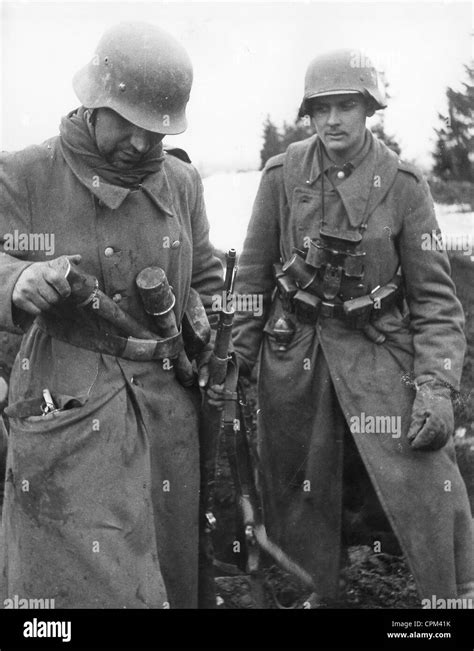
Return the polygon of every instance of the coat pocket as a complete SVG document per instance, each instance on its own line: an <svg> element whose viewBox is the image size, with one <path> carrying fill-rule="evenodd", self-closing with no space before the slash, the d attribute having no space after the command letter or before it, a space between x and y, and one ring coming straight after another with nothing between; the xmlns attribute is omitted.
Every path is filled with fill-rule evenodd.
<svg viewBox="0 0 474 651"><path fill-rule="evenodd" d="M51 394L56 410L48 414L43 414L42 410L44 403L43 399L37 397L30 399L20 400L9 405L5 410L4 414L10 418L16 418L27 419L33 422L52 422L58 419L61 414L65 414L76 410L84 405L87 401L87 397L82 396L77 397L61 394Z"/></svg>
<svg viewBox="0 0 474 651"><path fill-rule="evenodd" d="M41 422L55 422L68 413L80 410L88 401L98 376L100 357L98 353L79 348L67 343L53 339L34 326L25 337L12 373L10 385L9 405L4 413L10 418L28 419L37 417ZM43 393L44 388L49 390L58 411L53 414L42 415Z"/></svg>
<svg viewBox="0 0 474 651"><path fill-rule="evenodd" d="M404 332L411 335L410 327L410 315L407 307L404 305L402 310L395 304L392 308L385 312L378 318L373 321L373 324L375 328L390 338L390 335Z"/></svg>
<svg viewBox="0 0 474 651"><path fill-rule="evenodd" d="M410 328L410 314L405 302L401 311L397 304L373 322L373 326L379 331L385 335L385 345L394 346L408 353L413 354L413 334Z"/></svg>
<svg viewBox="0 0 474 651"><path fill-rule="evenodd" d="M291 209L292 219L295 225L296 231L294 234L296 243L300 246L309 245L308 241L305 238L311 239L319 236L319 221L316 217L321 205L321 195L317 192L311 191L306 188L296 187L293 192Z"/></svg>

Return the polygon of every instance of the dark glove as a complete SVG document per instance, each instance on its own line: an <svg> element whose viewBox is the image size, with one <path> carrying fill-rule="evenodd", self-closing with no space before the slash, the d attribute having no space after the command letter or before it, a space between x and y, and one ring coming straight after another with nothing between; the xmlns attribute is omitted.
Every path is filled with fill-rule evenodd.
<svg viewBox="0 0 474 651"><path fill-rule="evenodd" d="M407 437L412 449L431 451L440 449L447 443L454 430L454 417L450 388L432 381L428 381L416 387L417 393L413 406L410 426Z"/></svg>

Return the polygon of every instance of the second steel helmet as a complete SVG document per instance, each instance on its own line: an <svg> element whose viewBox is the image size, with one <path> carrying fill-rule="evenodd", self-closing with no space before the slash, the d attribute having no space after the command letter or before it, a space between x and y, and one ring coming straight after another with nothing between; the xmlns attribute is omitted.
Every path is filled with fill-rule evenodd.
<svg viewBox="0 0 474 651"><path fill-rule="evenodd" d="M169 34L156 26L144 23L122 23L106 31L100 40L92 60L73 77L73 87L79 99L86 108L110 108L135 125L150 131L166 134L179 134L187 128L185 108L189 98L193 77L191 61L184 48Z"/></svg>
<svg viewBox="0 0 474 651"><path fill-rule="evenodd" d="M340 49L320 55L311 61L306 71L303 103L299 114L304 114L307 110L307 101L314 98L323 96L356 92L372 98L377 109L387 107L384 89L376 69L370 60L360 50Z"/></svg>

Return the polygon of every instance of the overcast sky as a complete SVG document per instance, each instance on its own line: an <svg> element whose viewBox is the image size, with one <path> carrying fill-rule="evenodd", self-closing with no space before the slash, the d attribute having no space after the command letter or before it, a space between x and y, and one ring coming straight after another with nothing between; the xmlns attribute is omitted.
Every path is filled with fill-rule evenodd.
<svg viewBox="0 0 474 651"><path fill-rule="evenodd" d="M338 47L362 47L385 71L393 98L385 112L386 129L397 137L402 146L404 157L429 167L434 140L433 127L437 125L437 112L445 110L445 90L448 85L458 87L463 79L463 66L471 57L472 10L470 2L270 2L266 3L248 2L24 2L1 2L1 120L0 149L18 149L56 134L60 117L78 105L71 84L72 75L92 57L96 43L105 29L120 21L141 20L158 24L175 35L187 49L193 61L195 78L188 111L189 125L187 132L167 140L186 149L202 170L258 168L262 125L267 113L276 122L293 121L302 96L304 73L308 62L319 52Z"/></svg>

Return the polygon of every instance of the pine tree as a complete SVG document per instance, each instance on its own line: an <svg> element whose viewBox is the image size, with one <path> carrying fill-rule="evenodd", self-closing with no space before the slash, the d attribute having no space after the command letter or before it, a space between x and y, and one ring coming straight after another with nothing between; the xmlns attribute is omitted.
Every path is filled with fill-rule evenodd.
<svg viewBox="0 0 474 651"><path fill-rule="evenodd" d="M263 146L260 152L261 164L260 169L263 169L268 159L277 154L281 153L284 149L281 141L281 137L276 126L271 121L268 114L266 120L263 126Z"/></svg>
<svg viewBox="0 0 474 651"><path fill-rule="evenodd" d="M387 134L385 131L384 121L383 116L380 116L379 121L375 125L370 128L371 132L380 140L384 142L387 147L393 150L396 154L400 156L401 152L401 147L392 135Z"/></svg>
<svg viewBox="0 0 474 651"><path fill-rule="evenodd" d="M287 147L292 143L303 140L313 135L314 129L309 121L297 117L293 125L285 122L284 121L281 138L282 146L282 151L286 151Z"/></svg>
<svg viewBox="0 0 474 651"><path fill-rule="evenodd" d="M474 137L472 125L474 114L474 63L465 66L468 82L463 84L464 90L456 91L448 87L446 93L448 108L447 115L437 114L443 124L440 129L435 129L438 138L434 155L435 163L433 169L433 173L443 180L472 181L474 173L474 165L469 153L473 151Z"/></svg>
<svg viewBox="0 0 474 651"><path fill-rule="evenodd" d="M401 148L394 136L390 135L385 132L385 114L383 111L379 113L376 113L378 120L376 124L370 128L371 132L389 148L393 150L399 157L401 153ZM385 90L385 95L387 100L390 100L392 96L389 91L389 85L383 73L379 71L379 74Z"/></svg>

